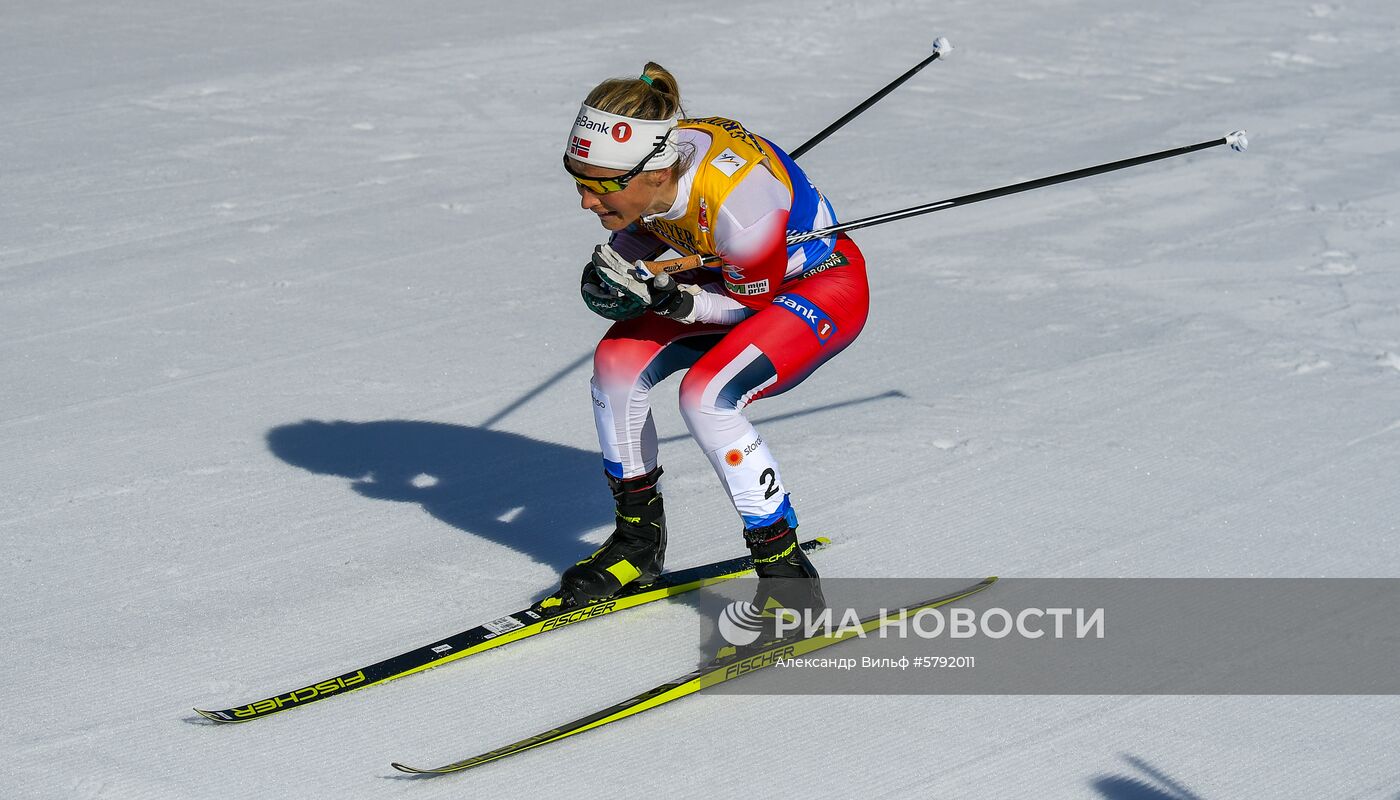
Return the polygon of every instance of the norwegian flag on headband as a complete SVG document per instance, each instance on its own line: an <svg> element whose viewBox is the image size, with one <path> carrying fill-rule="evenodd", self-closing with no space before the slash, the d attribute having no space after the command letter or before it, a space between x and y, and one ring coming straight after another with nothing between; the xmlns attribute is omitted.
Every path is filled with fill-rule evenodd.
<svg viewBox="0 0 1400 800"><path fill-rule="evenodd" d="M569 149L570 154L583 158L587 158L589 154L589 149L591 146L591 140L581 138L574 135L571 139Z"/></svg>

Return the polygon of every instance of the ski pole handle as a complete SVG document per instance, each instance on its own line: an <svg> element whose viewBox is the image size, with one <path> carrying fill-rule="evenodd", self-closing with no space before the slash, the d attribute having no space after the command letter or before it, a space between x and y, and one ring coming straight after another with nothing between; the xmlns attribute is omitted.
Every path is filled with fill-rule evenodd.
<svg viewBox="0 0 1400 800"><path fill-rule="evenodd" d="M691 270L706 266L718 266L724 262L719 256L704 256L693 254L685 257L662 261L639 261L653 276L663 274L672 274Z"/></svg>

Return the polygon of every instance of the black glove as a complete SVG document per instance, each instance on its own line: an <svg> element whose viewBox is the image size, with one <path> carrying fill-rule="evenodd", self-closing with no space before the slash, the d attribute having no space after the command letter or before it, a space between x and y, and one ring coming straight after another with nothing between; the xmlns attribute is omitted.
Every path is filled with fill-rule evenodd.
<svg viewBox="0 0 1400 800"><path fill-rule="evenodd" d="M691 323L695 321L693 314L695 306L695 298L699 291L697 286L679 284L667 274L662 273L651 280L652 302L648 308L655 313L685 323Z"/></svg>

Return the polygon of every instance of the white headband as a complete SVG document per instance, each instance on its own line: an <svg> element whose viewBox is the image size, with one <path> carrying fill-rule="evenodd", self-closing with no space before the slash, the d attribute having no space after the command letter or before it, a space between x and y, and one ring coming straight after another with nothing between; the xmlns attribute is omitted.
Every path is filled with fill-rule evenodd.
<svg viewBox="0 0 1400 800"><path fill-rule="evenodd" d="M659 142L665 140L665 147L646 163L645 169L660 169L673 165L680 157L675 141L668 135L678 122L677 117L661 120L647 120L608 113L584 104L579 111L566 147L567 155L585 164L613 169L629 170L635 167L655 149Z"/></svg>

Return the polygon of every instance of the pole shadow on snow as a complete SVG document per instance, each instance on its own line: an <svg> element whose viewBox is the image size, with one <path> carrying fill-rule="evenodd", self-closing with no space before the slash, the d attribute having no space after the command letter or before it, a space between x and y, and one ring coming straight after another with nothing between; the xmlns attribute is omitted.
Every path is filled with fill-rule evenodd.
<svg viewBox="0 0 1400 800"><path fill-rule="evenodd" d="M1138 777L1122 775L1102 775L1093 779L1090 784L1106 800L1205 800L1161 770L1134 756L1124 755L1122 759L1152 780L1148 781Z"/></svg>
<svg viewBox="0 0 1400 800"><path fill-rule="evenodd" d="M906 394L898 390L889 390L883 393L862 398L826 404L815 408L778 415L752 421L757 428L763 428L774 423L794 419L881 400L907 398ZM690 440L689 433L661 438L657 441L661 444Z"/></svg>

